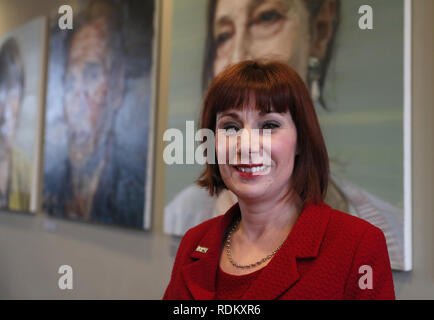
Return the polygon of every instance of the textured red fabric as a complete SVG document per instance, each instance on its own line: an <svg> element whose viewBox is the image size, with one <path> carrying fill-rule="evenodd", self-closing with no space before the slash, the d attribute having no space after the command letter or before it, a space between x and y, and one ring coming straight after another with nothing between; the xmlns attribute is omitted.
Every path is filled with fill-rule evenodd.
<svg viewBox="0 0 434 320"><path fill-rule="evenodd" d="M324 203L319 205L308 205L302 212L281 248L244 293L240 299L258 299L262 300L281 299L395 299L393 282L390 263L384 235L380 229L361 219L333 209ZM171 280L162 299L177 300L200 299L210 300L216 298L216 279L224 236L232 222L240 216L239 204L235 204L226 214L209 220L189 230L184 236L179 247L172 272ZM363 279L369 274L360 271L361 266L369 266L372 271L372 289L360 286L359 282L366 283ZM197 250L198 245L209 250Z"/></svg>
<svg viewBox="0 0 434 320"><path fill-rule="evenodd" d="M258 276L262 270L262 268L254 272L244 275L237 276L226 273L219 268L217 273L216 282L216 293L214 299L219 300L236 300L241 298L248 289L251 284Z"/></svg>

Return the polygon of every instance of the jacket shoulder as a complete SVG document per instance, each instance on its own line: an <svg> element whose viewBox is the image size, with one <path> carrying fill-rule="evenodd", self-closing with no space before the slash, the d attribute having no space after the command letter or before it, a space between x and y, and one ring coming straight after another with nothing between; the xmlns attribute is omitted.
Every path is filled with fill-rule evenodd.
<svg viewBox="0 0 434 320"><path fill-rule="evenodd" d="M367 299L371 300L376 299L395 299L393 280L386 239L382 230L368 222L358 217L333 209L329 223L329 240L333 237L334 243L338 244L340 261L346 261L347 270L347 274L344 286L344 299ZM361 288L360 283L361 277L367 274L367 270L371 270L371 275L374 275L373 285L367 290Z"/></svg>
<svg viewBox="0 0 434 320"><path fill-rule="evenodd" d="M367 221L360 218L338 210L331 208L330 220L328 228L330 233L338 233L341 239L352 239L356 241L361 240L361 239L365 233L369 233L380 234L384 235L381 229L375 226Z"/></svg>

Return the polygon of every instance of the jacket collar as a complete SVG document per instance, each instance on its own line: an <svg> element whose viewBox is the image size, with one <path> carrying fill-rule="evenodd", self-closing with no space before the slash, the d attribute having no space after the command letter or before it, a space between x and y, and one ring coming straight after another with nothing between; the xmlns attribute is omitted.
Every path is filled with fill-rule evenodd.
<svg viewBox="0 0 434 320"><path fill-rule="evenodd" d="M306 206L301 213L283 245L270 262L260 274L243 297L243 299L251 299L270 300L276 298L297 282L300 276L297 267L297 259L308 258L315 258L318 254L330 216L331 208L323 203L318 205L312 204ZM236 217L240 216L240 209L237 202L218 221L216 226L209 229L198 243L198 245L209 249L205 252L193 251L190 256L195 261L182 267L182 274L188 288L194 299L212 300L215 295L215 281L225 234Z"/></svg>

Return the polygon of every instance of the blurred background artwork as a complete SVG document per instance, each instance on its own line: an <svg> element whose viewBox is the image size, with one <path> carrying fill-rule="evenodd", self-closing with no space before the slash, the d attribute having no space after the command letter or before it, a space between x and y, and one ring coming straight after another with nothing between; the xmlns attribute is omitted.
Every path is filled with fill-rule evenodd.
<svg viewBox="0 0 434 320"><path fill-rule="evenodd" d="M408 78L409 60L405 53L410 43L405 8L406 0L363 1L359 0L266 0L262 1L248 0L187 0L174 2L171 53L171 65L168 115L168 127L185 131L185 121L194 120L197 127L203 95L213 77L229 65L245 59L264 58L275 59L287 62L302 76L311 92L329 152L332 178L326 200L331 206L366 220L382 229L386 237L392 268L396 270L409 270L411 265L410 249L411 243L410 229L405 226L411 216L411 196L404 198L404 194L411 195L410 147L408 138L411 130L408 117L410 113ZM230 191L223 192L219 197L210 197L207 192L194 184L203 169L201 165L167 165L166 170L166 204L163 228L167 234L181 236L190 228L205 220L224 213L237 199ZM362 30L359 26L359 7L370 4L375 13L373 30Z"/></svg>
<svg viewBox="0 0 434 320"><path fill-rule="evenodd" d="M138 1L97 0L93 1L79 1L78 7L74 9L73 30L60 30L58 26L58 13L54 13L51 21L45 130L43 210L51 216L141 229L150 227L151 189L152 176L155 68L156 62L155 50L157 23L156 3L152 0Z"/></svg>
<svg viewBox="0 0 434 320"><path fill-rule="evenodd" d="M41 101L43 77L43 58L45 54L46 18L42 17L35 19L4 36L0 37L0 209L9 211L30 212L35 212L38 192L37 188L38 182L38 137L40 130L37 120L41 117L42 107Z"/></svg>

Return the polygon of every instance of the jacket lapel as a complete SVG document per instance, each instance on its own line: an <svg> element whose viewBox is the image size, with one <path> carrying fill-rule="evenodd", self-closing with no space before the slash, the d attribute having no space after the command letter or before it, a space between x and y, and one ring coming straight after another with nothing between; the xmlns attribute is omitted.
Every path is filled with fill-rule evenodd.
<svg viewBox="0 0 434 320"><path fill-rule="evenodd" d="M272 300L277 298L295 284L300 278L297 266L297 259L308 258L313 258L317 256L323 239L330 215L330 208L325 204L315 205L311 204L306 206L298 218L287 239L280 249L252 284L242 299ZM193 262L182 267L182 275L187 287L194 299L210 300L215 298L215 281L217 272L225 233L235 217L240 215L238 202L221 218L217 228L210 228L202 239L198 242L198 246L209 249L204 253L201 249L193 251L190 256Z"/></svg>
<svg viewBox="0 0 434 320"><path fill-rule="evenodd" d="M285 242L277 253L252 284L242 299L251 300L255 299L260 300L272 300L277 298L293 286L299 280L300 276L297 266L297 259L308 258L313 258L317 256L326 230L330 215L330 207L324 204L318 205L311 204L306 206L298 218L287 238Z"/></svg>
<svg viewBox="0 0 434 320"><path fill-rule="evenodd" d="M205 253L203 249L199 248L191 253L190 258L194 260L193 262L182 267L182 275L187 287L194 299L201 300L210 300L214 298L215 294L215 281L219 263L221 251L223 243L223 238L227 229L232 222L234 218L240 214L238 203L233 205L223 217L219 218L220 220L216 228L210 228L204 236L198 243L198 246L208 249Z"/></svg>

